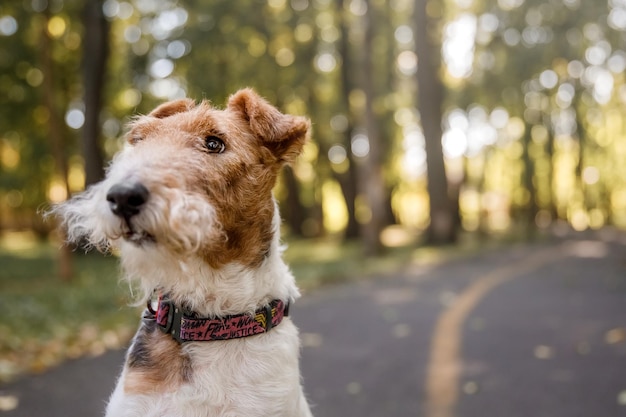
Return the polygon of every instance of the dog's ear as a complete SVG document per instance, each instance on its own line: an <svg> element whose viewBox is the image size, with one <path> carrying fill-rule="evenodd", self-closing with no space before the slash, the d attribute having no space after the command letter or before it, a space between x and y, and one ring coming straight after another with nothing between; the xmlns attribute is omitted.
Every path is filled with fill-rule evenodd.
<svg viewBox="0 0 626 417"><path fill-rule="evenodd" d="M185 98L167 102L160 105L151 112L150 112L148 116L159 118L165 118L175 114L185 112L190 110L195 107L195 101L189 98Z"/></svg>
<svg viewBox="0 0 626 417"><path fill-rule="evenodd" d="M251 89L243 89L230 96L228 103L228 109L240 114L249 124L251 130L276 157L282 162L290 163L300 154L307 139L311 121L304 117L283 114Z"/></svg>

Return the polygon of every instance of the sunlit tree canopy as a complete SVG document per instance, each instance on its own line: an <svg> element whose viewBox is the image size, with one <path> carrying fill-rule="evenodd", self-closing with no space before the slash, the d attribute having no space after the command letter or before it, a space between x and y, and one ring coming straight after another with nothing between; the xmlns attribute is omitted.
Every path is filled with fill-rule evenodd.
<svg viewBox="0 0 626 417"><path fill-rule="evenodd" d="M106 64L96 141L106 161L121 147L124 127L134 113L146 113L160 102L186 96L222 105L231 92L250 85L285 112L310 116L315 131L303 157L283 176L275 193L286 206L285 221L293 233L309 236L328 234L354 236L353 225L364 227L376 220L381 226L399 225L413 237L432 223L428 208L434 196L427 191L427 151L423 115L428 102L418 102L418 72L421 65L434 65L443 87L442 128L441 143L450 195L455 202L461 231L506 231L517 225L546 228L562 222L578 230L613 225L626 228L626 123L623 109L626 99L625 2L621 0L595 1L569 0L430 0L425 7L430 39L439 48L440 63L417 53L419 0L296 0L196 1L108 0L96 3L106 24ZM83 70L87 62L99 52L85 45L88 26L84 3L72 0L30 0L0 4L0 225L4 228L31 228L47 232L36 211L45 203L62 200L85 186L85 167L94 162L85 159L83 130L90 110L85 97L90 85ZM403 241L397 233L386 244Z"/></svg>

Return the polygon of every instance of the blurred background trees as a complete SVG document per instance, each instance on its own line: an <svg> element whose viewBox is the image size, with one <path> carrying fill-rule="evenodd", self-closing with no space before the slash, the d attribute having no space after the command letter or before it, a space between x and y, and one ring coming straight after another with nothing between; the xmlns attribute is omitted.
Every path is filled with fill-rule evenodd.
<svg viewBox="0 0 626 417"><path fill-rule="evenodd" d="M566 223L576 230L612 225L626 228L626 113L625 51L626 1L538 0L251 0L204 0L192 2L133 0L26 0L2 2L0 13L0 229L32 229L44 237L50 230L36 212L46 202L60 201L99 178L108 159L120 148L124 125L135 112L145 113L161 101L186 96L222 104L236 89L251 85L285 112L308 115L314 123L313 140L297 163L285 172L276 190L290 234L311 238L325 235L362 239L369 254L421 238L432 243L453 243L459 234L541 230Z"/></svg>

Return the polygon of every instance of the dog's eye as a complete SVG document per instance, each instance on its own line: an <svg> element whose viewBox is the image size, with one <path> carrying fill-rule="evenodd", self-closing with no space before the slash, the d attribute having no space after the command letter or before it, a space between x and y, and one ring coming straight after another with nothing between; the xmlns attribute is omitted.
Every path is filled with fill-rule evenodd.
<svg viewBox="0 0 626 417"><path fill-rule="evenodd" d="M205 145L207 149L210 153L222 153L225 149L225 145L223 141L219 138L215 136L208 136L205 140Z"/></svg>
<svg viewBox="0 0 626 417"><path fill-rule="evenodd" d="M133 145L137 143L142 141L143 139L143 137L138 135L134 135L130 137L129 136L128 142Z"/></svg>

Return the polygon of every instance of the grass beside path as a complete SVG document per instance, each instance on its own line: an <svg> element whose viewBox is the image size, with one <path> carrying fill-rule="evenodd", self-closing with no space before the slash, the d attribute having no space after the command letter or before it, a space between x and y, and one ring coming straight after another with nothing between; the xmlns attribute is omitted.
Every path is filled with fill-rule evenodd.
<svg viewBox="0 0 626 417"><path fill-rule="evenodd" d="M128 289L118 279L118 266L115 258L94 254L75 254L74 261L75 276L72 281L64 282L58 277L57 268L58 248L48 244L39 243L27 236L13 235L2 240L0 247L0 303L2 307L0 323L0 382L26 372L40 372L69 358L75 358L88 354L97 355L109 349L122 346L135 331L137 312L132 308L128 308Z"/></svg>
<svg viewBox="0 0 626 417"><path fill-rule="evenodd" d="M119 280L119 269L117 258L96 253L84 254L76 251L73 258L75 275L71 281L65 282L58 277L58 246L38 241L28 234L5 234L0 241L0 349L0 382L5 382L21 374L32 372L41 372L67 359L88 355L98 355L109 349L122 347L126 344L136 329L139 312L137 308L129 307L130 300L128 284ZM404 247L389 249L383 257L364 257L361 246L357 243L344 244L330 240L307 241L290 241L285 256L302 288L306 291L326 283L358 278L375 274L392 273L411 263L431 262L464 251L457 248L439 249Z"/></svg>

